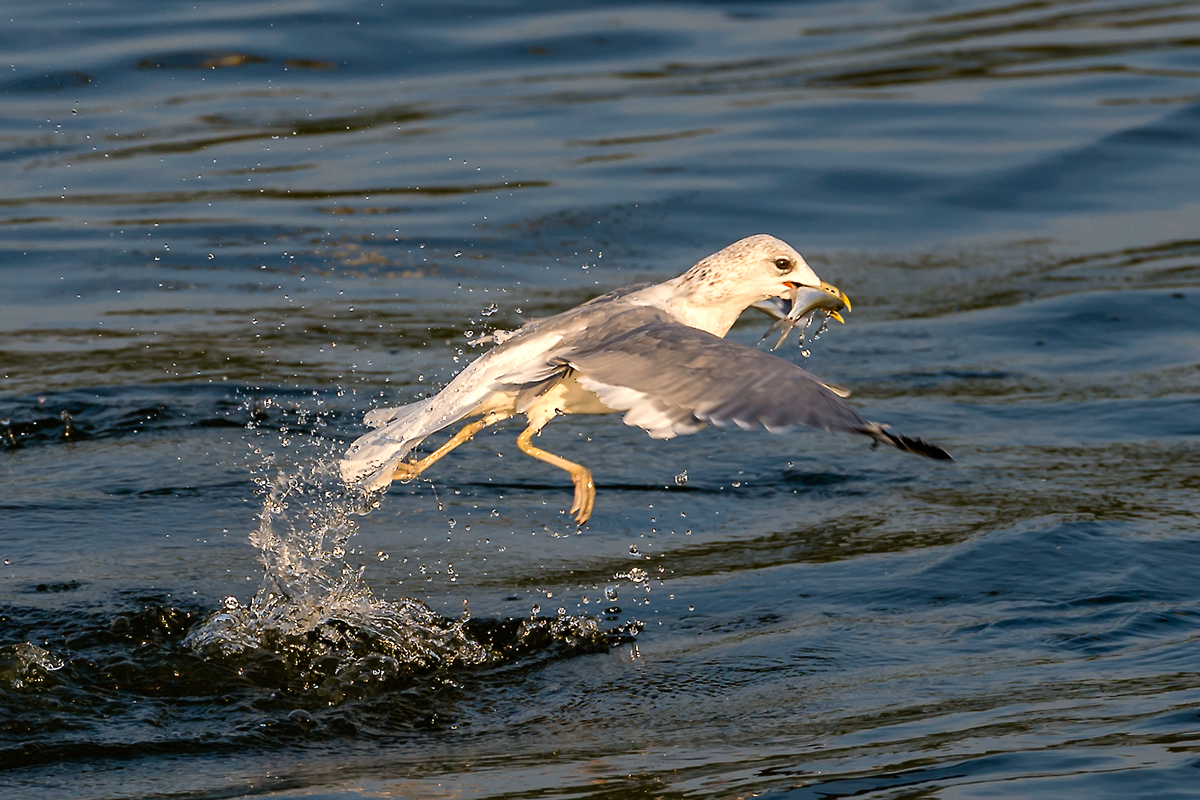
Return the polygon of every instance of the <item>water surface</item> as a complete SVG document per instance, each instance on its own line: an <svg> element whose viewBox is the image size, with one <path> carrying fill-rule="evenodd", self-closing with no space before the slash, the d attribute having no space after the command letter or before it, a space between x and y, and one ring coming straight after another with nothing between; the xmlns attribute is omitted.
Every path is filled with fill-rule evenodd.
<svg viewBox="0 0 1200 800"><path fill-rule="evenodd" d="M0 81L0 557L0 787L28 798L244 797L870 797L1193 796L1200 765L1200 501L1200 5L1194 2L488 3L50 3L10 8L0 32L8 67ZM780 352L845 388L863 414L951 449L955 464L935 464L829 434L714 431L659 443L609 417L558 420L541 444L590 465L599 484L596 514L581 533L569 521L570 488L560 471L519 456L513 426L478 437L416 482L371 499L346 493L330 472L331 457L362 431L362 412L434 391L480 351L468 341L630 283L668 278L732 240L763 231L785 238L854 300L854 312L804 358L793 344ZM730 336L754 345L769 321L749 313Z"/></svg>

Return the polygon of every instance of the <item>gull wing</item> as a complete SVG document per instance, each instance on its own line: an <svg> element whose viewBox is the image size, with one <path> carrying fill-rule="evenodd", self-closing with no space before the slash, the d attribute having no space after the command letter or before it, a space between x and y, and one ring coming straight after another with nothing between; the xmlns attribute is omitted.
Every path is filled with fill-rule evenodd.
<svg viewBox="0 0 1200 800"><path fill-rule="evenodd" d="M626 412L625 423L642 427L658 438L693 432L707 423L751 429L760 425L773 433L799 426L859 433L899 449L935 459L950 459L944 450L919 440L890 434L880 424L868 421L814 376L789 361L684 325L659 319L603 339L600 343L563 356L561 361L576 371L580 385L596 393L607 407Z"/></svg>

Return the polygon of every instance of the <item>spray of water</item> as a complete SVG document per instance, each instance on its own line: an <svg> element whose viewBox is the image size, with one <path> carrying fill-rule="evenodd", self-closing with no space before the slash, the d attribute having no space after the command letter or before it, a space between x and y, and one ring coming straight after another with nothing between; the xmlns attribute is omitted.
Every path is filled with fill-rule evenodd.
<svg viewBox="0 0 1200 800"><path fill-rule="evenodd" d="M569 616L504 621L491 624L472 621L466 609L459 618L444 618L418 599L385 600L375 597L363 576L363 568L351 565L345 558L359 518L379 505L379 494L343 485L335 460L327 457L283 469L272 468L258 478L264 504L250 542L257 547L264 574L255 595L245 604L232 597L189 632L185 644L204 656L236 659L269 657L279 661L280 684L302 691L316 690L332 703L363 692L364 687L392 685L412 675L442 668L479 666L509 661L530 649L548 647L583 652L607 649L615 632L602 631L595 619Z"/></svg>
<svg viewBox="0 0 1200 800"><path fill-rule="evenodd" d="M356 518L378 504L377 496L344 485L332 460L324 459L311 464L276 471L272 477L262 479L263 507L250 541L258 549L264 572L257 592L245 606L233 598L188 635L188 644L198 651L230 655L300 639L326 643L324 649L335 652L342 646L355 651L353 639L406 665L423 668L453 664L479 664L488 661L492 653L465 634L466 613L459 619L445 619L418 600L385 601L375 597L362 577L362 567L354 567L344 559L349 541L356 531Z"/></svg>

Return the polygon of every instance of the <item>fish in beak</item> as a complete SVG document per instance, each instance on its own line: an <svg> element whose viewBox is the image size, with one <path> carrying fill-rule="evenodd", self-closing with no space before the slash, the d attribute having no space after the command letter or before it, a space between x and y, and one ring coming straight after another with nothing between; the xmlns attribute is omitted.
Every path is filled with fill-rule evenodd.
<svg viewBox="0 0 1200 800"><path fill-rule="evenodd" d="M818 287L793 284L786 294L761 301L752 306L780 320L763 335L764 340L773 330L780 329L781 333L775 344L771 348L772 352L778 348L797 324L803 321L802 331L811 323L813 315L819 311L824 313L826 318L836 319L840 323L845 323L840 311L851 311L851 301L841 290L823 280ZM804 337L801 333L800 344L804 343Z"/></svg>

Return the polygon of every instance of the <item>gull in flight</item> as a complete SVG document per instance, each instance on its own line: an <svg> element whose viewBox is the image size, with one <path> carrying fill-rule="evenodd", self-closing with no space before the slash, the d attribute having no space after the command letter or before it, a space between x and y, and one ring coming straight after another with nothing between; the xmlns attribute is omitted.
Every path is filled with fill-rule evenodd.
<svg viewBox="0 0 1200 800"><path fill-rule="evenodd" d="M624 412L624 423L642 428L658 440L697 432L708 424L781 432L799 426L856 433L901 450L935 459L951 459L943 449L918 439L897 435L859 415L838 392L788 360L723 339L744 309L760 303L790 324L819 310L840 320L839 311L851 307L843 292L821 280L791 246L769 235L753 235L703 259L682 275L665 282L624 287L554 316L527 323L517 331L496 338L497 345L467 366L437 395L408 405L371 411L363 421L374 429L353 443L339 464L344 481L377 491L395 480L410 481L484 428L520 414L529 422L516 441L522 453L567 471L575 486L572 512L580 526L591 516L596 493L589 468L535 446L533 439L549 421L561 414L596 414ZM422 459L404 460L411 450L433 433L471 418L451 439Z"/></svg>

